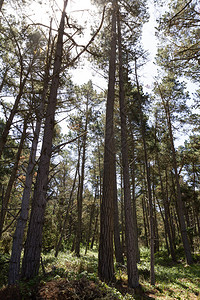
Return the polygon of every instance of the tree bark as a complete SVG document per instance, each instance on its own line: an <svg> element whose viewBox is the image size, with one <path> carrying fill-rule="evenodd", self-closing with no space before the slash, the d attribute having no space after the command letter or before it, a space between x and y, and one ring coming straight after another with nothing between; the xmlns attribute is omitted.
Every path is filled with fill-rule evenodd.
<svg viewBox="0 0 200 300"><path fill-rule="evenodd" d="M64 29L65 23L65 11L67 4L68 0L65 0L62 15L58 32L58 36L55 53L55 57L53 75L46 115L42 147L35 188L32 202L32 206L30 219L26 242L24 251L24 255L22 265L22 278L31 278L38 274L40 262L41 249L42 245L42 235L44 219L44 215L47 201L46 196L48 182L49 168L52 151L52 144L54 124L55 115L57 100L57 93L59 85L59 77L61 66L62 61L63 43Z"/></svg>
<svg viewBox="0 0 200 300"><path fill-rule="evenodd" d="M142 103L141 99L140 90L137 73L137 69L136 62L135 60L135 72L137 89L138 93L139 109L142 136L144 151L144 159L146 171L147 188L148 192L149 208L150 228L150 243L151 261L150 276L151 284L155 286L155 272L154 267L155 263L154 252L154 241L155 237L154 228L153 206L152 196L151 189L150 169L150 167L148 161L147 150L145 134L145 126L142 113Z"/></svg>
<svg viewBox="0 0 200 300"><path fill-rule="evenodd" d="M123 71L122 52L122 47L121 28L119 10L118 11L117 19L118 31L118 41L119 63L119 96L120 108L121 130L121 143L122 165L123 169L124 191L124 198L125 220L125 233L127 256L128 284L130 288L135 288L139 286L139 278L137 266L137 246L136 239L137 237L136 232L137 228L134 228L133 217L133 213L131 200L130 177L129 172L130 174L129 166L128 151L127 136L126 113L126 109L125 100Z"/></svg>
<svg viewBox="0 0 200 300"><path fill-rule="evenodd" d="M192 256L189 242L187 234L186 226L185 222L183 206L181 195L181 191L180 187L178 169L177 165L176 152L174 145L174 140L172 131L171 116L168 101L164 101L161 91L160 92L163 103L166 115L169 133L171 146L172 154L173 166L175 174L176 187L177 199L177 210L180 227L181 235L184 249L187 263L190 265L194 262Z"/></svg>
<svg viewBox="0 0 200 300"><path fill-rule="evenodd" d="M133 216L134 226L136 239L137 255L137 262L141 261L140 260L140 254L138 240L138 232L137 217L136 204L135 187L135 151L135 142L133 134L133 133L132 129L130 133L131 137L131 149L132 149L130 157L131 159L131 171L132 189L132 198ZM129 121L130 125L132 124Z"/></svg>
<svg viewBox="0 0 200 300"><path fill-rule="evenodd" d="M114 238L115 250L115 254L116 262L121 263L119 264L124 264L124 260L123 256L122 245L120 240L120 236L119 219L118 205L117 188L117 184L116 173L116 169L115 171L115 175L114 192Z"/></svg>
<svg viewBox="0 0 200 300"><path fill-rule="evenodd" d="M87 134L88 122L89 115L88 108L88 103L89 99L87 99L86 108L86 121L84 131L85 133L83 137L83 143L82 150L83 148L82 159L81 171L80 180L80 184L78 189L77 202L77 213L78 217L77 224L76 232L76 236L75 253L77 257L80 257L80 247L82 231L82 216L83 196L83 191L84 179L85 171L86 151Z"/></svg>
<svg viewBox="0 0 200 300"><path fill-rule="evenodd" d="M147 227L148 219L146 218L147 212L146 214L147 208L146 210L145 196L142 196L142 203L143 219L144 226L145 236L145 246L147 247L149 246L148 237L149 236L148 231L148 225Z"/></svg>
<svg viewBox="0 0 200 300"><path fill-rule="evenodd" d="M166 198L166 195L164 191L163 180L162 180L160 164L159 156L157 153L157 158L158 170L160 181L161 186L162 200L164 208L164 214L165 216L164 221L165 227L165 231L166 237L167 235L169 239L170 253L173 261L176 261L176 259L173 242L172 239L172 235L170 229L169 219L170 219L169 211L168 202Z"/></svg>
<svg viewBox="0 0 200 300"><path fill-rule="evenodd" d="M46 95L48 90L49 76L50 67L52 58L52 54L49 56L50 48L51 28L50 30L48 46L47 61L48 61L45 72L43 91L41 98L41 103L37 112L36 111L37 118L32 145L30 153L28 167L27 166L25 185L22 197L21 211L17 223L15 231L13 238L12 250L10 262L9 267L8 284L10 285L14 284L19 280L20 276L20 264L21 254L23 246L23 241L25 228L27 223L29 211L29 205L32 185L34 172L34 168L36 163L36 155L39 137L40 132L44 113L44 104L46 99Z"/></svg>
<svg viewBox="0 0 200 300"><path fill-rule="evenodd" d="M105 136L104 159L104 168L102 201L101 205L100 220L100 235L99 246L98 269L98 274L100 279L104 281L109 282L114 279L114 271L113 248L113 237L114 225L113 226L114 199L115 158L114 133L113 117L114 113L115 85L116 57L116 0L112 0L112 30L110 54L109 63L109 76L108 89L106 109L106 121Z"/></svg>
<svg viewBox="0 0 200 300"><path fill-rule="evenodd" d="M88 229L88 233L86 239L86 245L85 254L86 256L89 246L89 244L91 235L92 227L92 223L94 218L95 208L96 200L96 196L95 194L94 201L91 206L90 211L90 216Z"/></svg>
<svg viewBox="0 0 200 300"><path fill-rule="evenodd" d="M19 279L20 267L20 263L21 253L23 245L23 240L25 227L28 219L29 207L30 196L34 170L37 147L40 129L40 122L36 124L36 128L35 132L29 159L29 163L27 169L25 184L25 187L23 192L22 199L21 210L19 218L17 222L16 229L13 237L12 252L9 266L9 270L8 283L10 285L15 284Z"/></svg>

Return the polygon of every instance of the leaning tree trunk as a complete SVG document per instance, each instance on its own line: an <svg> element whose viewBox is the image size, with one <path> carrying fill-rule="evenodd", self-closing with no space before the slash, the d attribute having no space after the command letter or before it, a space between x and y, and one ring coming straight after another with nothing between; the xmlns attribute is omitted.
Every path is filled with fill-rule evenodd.
<svg viewBox="0 0 200 300"><path fill-rule="evenodd" d="M39 137L44 111L44 104L46 99L46 95L48 90L49 77L49 73L52 57L52 52L50 56L49 53L50 47L51 29L50 30L48 46L47 59L48 62L46 66L43 91L41 99L41 103L36 113L37 115L37 120L35 128L29 160L28 167L27 166L25 185L22 197L21 211L17 223L15 232L13 238L12 251L9 267L8 284L15 284L19 279L20 275L20 264L21 254L23 246L23 241L25 228L27 223L29 211L29 206L32 185L34 172L34 168L36 163L36 155Z"/></svg>
<svg viewBox="0 0 200 300"><path fill-rule="evenodd" d="M113 7L112 16L112 33L110 54L109 65L109 78L107 99L106 110L105 141L104 154L104 166L103 187L101 207L100 218L100 235L99 246L98 269L98 274L100 279L104 281L109 282L114 279L114 272L113 249L113 230L114 194L115 160L114 132L113 118L114 112L115 84L116 58L116 0L113 0L112 3Z"/></svg>
<svg viewBox="0 0 200 300"><path fill-rule="evenodd" d="M37 145L39 136L40 129L37 125L39 124L37 123L33 141L32 143L32 147L29 159L29 164L28 164L26 176L25 185L22 197L22 201L21 210L19 218L17 222L16 229L13 237L12 252L9 267L9 272L8 281L9 285L14 284L19 280L20 266L21 250L22 252L23 242L24 232L28 217L30 196L34 170L36 153L37 149Z"/></svg>
<svg viewBox="0 0 200 300"><path fill-rule="evenodd" d="M68 0L65 0L60 24L58 32L57 45L56 45L54 66L53 75L46 115L43 140L41 153L36 182L32 203L32 206L30 219L26 242L24 251L24 255L22 265L22 278L31 278L38 274L40 262L41 249L42 245L42 235L44 219L44 215L47 201L46 198L49 170L50 161L52 152L52 144L53 134L55 119L55 115L57 100L57 93L59 85L59 77L61 66L62 61L63 43L64 29L66 16L65 11L67 4Z"/></svg>
<svg viewBox="0 0 200 300"><path fill-rule="evenodd" d="M128 147L127 140L127 136L126 113L125 99L124 86L123 72L122 53L121 28L119 12L118 10L117 22L118 26L118 41L119 63L119 95L120 107L121 129L121 142L122 164L123 171L124 189L124 198L125 220L125 232L126 248L128 279L128 284L130 288L135 288L139 286L139 278L137 266L137 246L136 239L137 237L136 232L137 228L134 228L132 207L131 198L130 180L129 169Z"/></svg>
<svg viewBox="0 0 200 300"><path fill-rule="evenodd" d="M2 207L0 215L0 239L1 239L3 231L3 227L6 216L7 211L13 185L16 178L16 176L19 164L21 153L23 149L24 142L26 137L27 123L27 117L24 122L23 131L21 137L20 142L16 156L15 162L13 167L12 171L7 187L3 201Z"/></svg>

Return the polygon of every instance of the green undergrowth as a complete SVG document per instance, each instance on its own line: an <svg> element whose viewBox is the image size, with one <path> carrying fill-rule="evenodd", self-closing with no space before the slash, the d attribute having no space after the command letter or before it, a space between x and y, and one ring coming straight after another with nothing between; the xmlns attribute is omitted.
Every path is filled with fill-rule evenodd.
<svg viewBox="0 0 200 300"><path fill-rule="evenodd" d="M200 299L200 256L196 254L195 259L195 263L191 266L187 265L183 259L182 255L178 256L178 250L177 253L177 263L173 262L168 256L166 251L161 251L155 254L155 272L156 284L154 290L149 282L150 280L150 254L147 248L141 251L141 260L139 265L140 281L146 291L156 295L155 299L192 299L190 300Z"/></svg>
<svg viewBox="0 0 200 300"><path fill-rule="evenodd" d="M115 271L116 281L111 284L107 284L99 280L97 268L98 266L98 251L88 251L87 255L82 252L79 258L69 251L61 253L55 259L53 251L42 256L43 268L41 267L39 275L29 282L20 282L18 286L20 291L21 299L31 299L32 295L38 292L38 286L43 299L54 299L49 295L59 289L68 290L74 295L68 296L74 299L182 299L189 299L194 300L200 299L200 268L199 257L196 253L196 261L194 265L189 266L180 258L176 264L168 257L167 252L163 250L155 254L155 266L156 282L155 286L150 285L150 254L148 249L142 248L140 252L141 256L140 261L138 265L140 282L141 288L137 291L132 290L127 287L127 272L126 267L115 263ZM0 277L0 282L1 286L6 284L6 273L8 257L0 257L3 267L3 271ZM85 298L80 297L82 289L84 292ZM69 298L57 298L60 299L71 299ZM87 295L93 295L91 298Z"/></svg>

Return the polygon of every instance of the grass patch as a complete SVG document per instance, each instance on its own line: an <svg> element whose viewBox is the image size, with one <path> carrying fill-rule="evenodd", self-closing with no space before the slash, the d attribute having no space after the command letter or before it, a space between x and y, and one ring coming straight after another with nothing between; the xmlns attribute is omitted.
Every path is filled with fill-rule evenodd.
<svg viewBox="0 0 200 300"><path fill-rule="evenodd" d="M155 289L152 289L149 283L150 279L150 258L147 254L145 249L145 252L141 251L141 262L139 265L139 269L141 284L145 287L146 291L150 295L154 295L154 298L159 299L182 299L180 300L189 299L194 300L200 299L200 265L198 261L193 265L191 266L186 265L184 261L180 260L179 259L179 263L174 263L168 256L166 251L161 251L155 254L155 270L156 282Z"/></svg>
<svg viewBox="0 0 200 300"><path fill-rule="evenodd" d="M155 287L150 285L150 255L148 249L144 248L141 251L141 259L138 265L141 287L135 291L127 287L127 271L126 266L115 264L116 283L108 285L98 279L98 255L97 251L89 251L85 257L83 249L80 259L68 250L60 254L55 259L53 251L42 255L45 275L41 268L38 276L29 282L20 282L18 286L10 288L5 287L0 290L0 299L11 300L14 294L15 299L32 299L37 296L40 299L74 299L165 299L186 299L195 300L200 299L200 265L197 261L194 265L189 266L182 262L176 263L172 262L165 251L161 251L155 255L155 263L156 283ZM1 278L1 285L6 285L6 273L9 263L5 263ZM0 257L2 262L8 262L9 257ZM11 298L8 298L10 294Z"/></svg>

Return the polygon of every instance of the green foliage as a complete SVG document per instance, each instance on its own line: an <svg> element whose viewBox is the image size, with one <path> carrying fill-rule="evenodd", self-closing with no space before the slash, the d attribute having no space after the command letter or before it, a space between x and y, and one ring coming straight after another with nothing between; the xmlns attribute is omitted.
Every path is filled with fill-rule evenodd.
<svg viewBox="0 0 200 300"><path fill-rule="evenodd" d="M8 268L9 264L10 255L8 254L0 254L0 270L1 268L0 275L0 287L3 287L1 286L6 285L7 281Z"/></svg>
<svg viewBox="0 0 200 300"><path fill-rule="evenodd" d="M176 70L176 74L185 75L191 78L195 81L198 81L199 75L199 57L200 53L199 40L199 1L195 0L190 1L178 0L176 1L172 0L169 4L169 11L162 16L158 30L159 30L158 34L162 40L162 44L158 52L158 64L165 68L172 71Z"/></svg>
<svg viewBox="0 0 200 300"><path fill-rule="evenodd" d="M176 264L172 262L165 250L159 251L155 256L156 283L155 287L150 286L149 282L150 272L150 253L149 248L140 248L141 260L138 266L139 270L141 287L134 291L127 288L127 275L125 266L115 265L116 283L109 284L99 281L97 271L98 260L97 251L88 251L87 256L84 256L84 249L81 250L81 257L77 258L71 251L61 252L56 259L52 250L47 254L43 255L43 260L45 275L41 269L39 275L30 281L20 281L19 286L19 293L23 299L30 299L36 295L41 294L45 291L47 297L52 297L53 293L61 293L63 286L66 294L68 290L73 290L75 299L81 299L76 295L84 295L85 293L90 296L98 294L98 299L148 299L151 294L158 299L195 299L199 293L200 289L199 282L200 267L199 263L190 266L180 263ZM0 286L5 285L8 268L9 255L0 255L1 270L0 277ZM9 294L9 287L6 292ZM200 257L196 257L199 262ZM1 288L0 297L3 290ZM88 297L87 299L97 299Z"/></svg>

